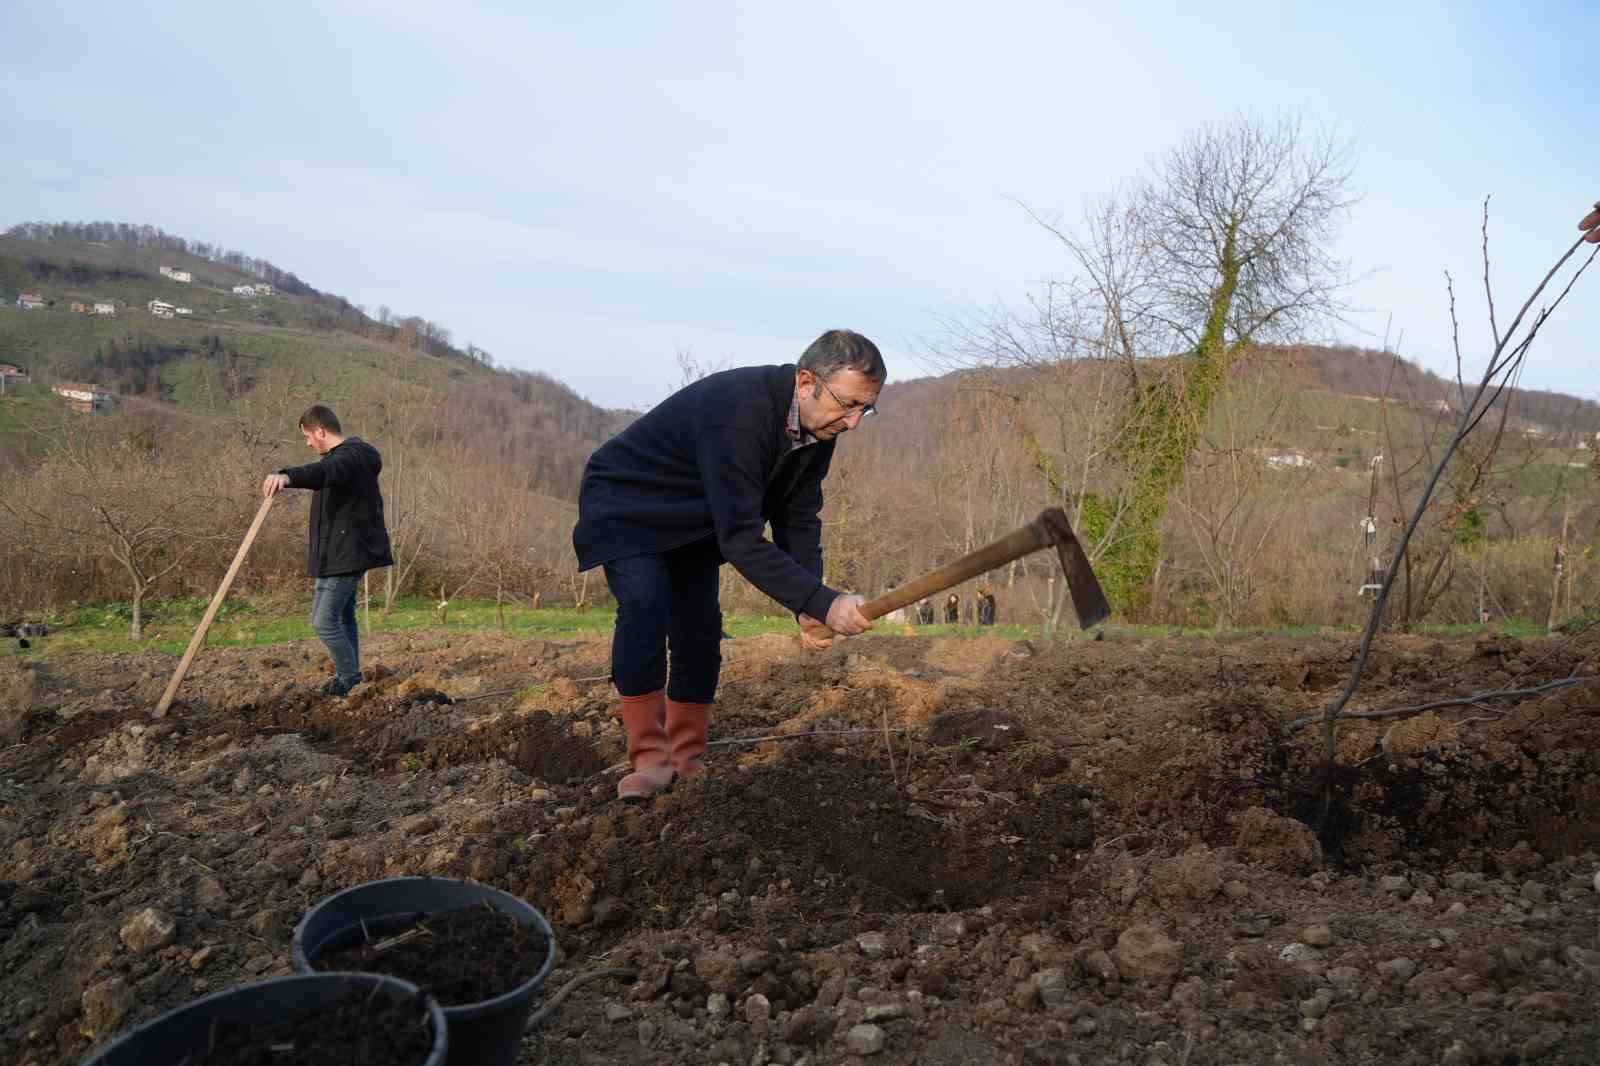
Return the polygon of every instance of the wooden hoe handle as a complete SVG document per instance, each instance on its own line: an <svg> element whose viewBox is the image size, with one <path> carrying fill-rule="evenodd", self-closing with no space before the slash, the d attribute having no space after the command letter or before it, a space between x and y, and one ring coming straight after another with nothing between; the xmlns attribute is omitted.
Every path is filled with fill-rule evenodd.
<svg viewBox="0 0 1600 1066"><path fill-rule="evenodd" d="M1034 522L962 557L862 604L859 611L870 620L881 617L896 609L911 605L923 598L953 587L1024 556L1051 546L1050 534L1040 523Z"/></svg>
<svg viewBox="0 0 1600 1066"><path fill-rule="evenodd" d="M1041 518L973 552L864 603L859 608L862 614L870 620L879 618L898 608L908 606L927 596L943 591L1031 553L1052 546L1056 541ZM806 627L808 632L826 638L833 633L824 625Z"/></svg>
<svg viewBox="0 0 1600 1066"><path fill-rule="evenodd" d="M178 689L190 667L213 621L273 503L274 497L268 496L263 501L219 587L210 602L179 664L155 710L155 717L162 718L166 716Z"/></svg>

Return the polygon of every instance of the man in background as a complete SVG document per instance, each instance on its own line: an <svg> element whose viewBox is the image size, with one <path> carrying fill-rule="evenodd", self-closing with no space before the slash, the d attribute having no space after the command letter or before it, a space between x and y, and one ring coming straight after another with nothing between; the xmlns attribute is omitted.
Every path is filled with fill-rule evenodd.
<svg viewBox="0 0 1600 1066"><path fill-rule="evenodd" d="M267 498L286 488L312 489L309 524L308 569L315 582L311 620L313 629L326 646L335 668L335 677L324 689L324 694L341 698L363 680L355 603L357 589L366 570L393 565L378 479L383 464L378 449L356 437L344 437L339 419L329 407L318 404L307 409L297 424L308 446L321 456L320 461L267 474L261 488Z"/></svg>

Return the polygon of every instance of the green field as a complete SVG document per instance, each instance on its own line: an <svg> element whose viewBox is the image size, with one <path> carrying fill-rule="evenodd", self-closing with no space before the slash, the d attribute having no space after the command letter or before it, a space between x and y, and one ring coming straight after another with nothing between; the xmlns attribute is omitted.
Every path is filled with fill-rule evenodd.
<svg viewBox="0 0 1600 1066"><path fill-rule="evenodd" d="M146 603L145 612L146 638L137 642L129 637L130 610L127 604L68 608L29 620L47 622L56 631L24 651L9 639L0 644L0 655L49 658L79 654L157 650L179 655L184 650L205 610L206 600L174 599ZM206 639L211 646L263 646L314 638L308 620L309 604L239 599L224 603ZM492 601L462 600L451 602L446 623L440 624L433 600L403 599L386 620L381 618L381 605L361 617L362 631L376 634L423 629L466 633L499 631ZM504 632L517 637L560 639L608 635L614 623L614 610L608 606L587 608L506 606ZM1112 626L1104 627L1108 639L1256 634L1307 636L1322 634L1358 635L1359 629L1309 626L1227 630L1165 626ZM985 630L963 625L908 626L879 622L875 634L971 637L986 633L1012 639L1043 639L1040 627L1005 623ZM724 627L735 638L771 633L794 635L794 621L783 615L727 614ZM1542 634L1544 627L1530 620L1520 619L1496 624L1497 629L1517 635ZM1477 625L1425 626L1418 631L1440 636L1470 634L1485 628ZM1057 633L1058 640L1086 639L1078 630L1065 627Z"/></svg>
<svg viewBox="0 0 1600 1066"><path fill-rule="evenodd" d="M41 619L57 630L50 637L34 642L35 647L21 653L10 640L3 645L10 654L55 656L89 652L121 652L156 649L176 654L183 652L204 611L206 600L177 599L148 603L145 608L146 639L137 643L129 637L130 610L126 604L64 609ZM206 640L216 646L270 645L312 638L308 601L302 604L230 600L221 607ZM454 600L442 627L433 600L401 599L387 620L381 619L381 604L372 609L370 630L364 614L360 620L364 631L379 633L427 628L466 632L490 632L498 629L493 601ZM505 607L505 630L509 635L555 639L610 633L614 619L613 608ZM797 626L785 615L730 614L725 617L725 628L734 638L769 633L795 634ZM971 635L978 631L968 626L938 625L917 628L918 635ZM991 631L1016 640L1029 635L1026 626L1000 625ZM880 624L880 633L903 634L904 626Z"/></svg>

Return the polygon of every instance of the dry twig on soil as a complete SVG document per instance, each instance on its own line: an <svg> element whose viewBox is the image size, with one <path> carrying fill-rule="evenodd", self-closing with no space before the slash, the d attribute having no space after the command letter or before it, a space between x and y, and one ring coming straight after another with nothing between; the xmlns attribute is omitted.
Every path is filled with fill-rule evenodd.
<svg viewBox="0 0 1600 1066"><path fill-rule="evenodd" d="M538 1029L572 992L588 982L605 978L615 978L628 981L637 979L637 971L626 968L603 968L579 975L570 980L554 993L542 1007L529 1016L524 1031L530 1032Z"/></svg>
<svg viewBox="0 0 1600 1066"><path fill-rule="evenodd" d="M831 736L862 735L883 736L885 732L905 734L910 730L903 728L863 728L861 729L827 730L746 738L729 738L707 742L707 747L737 746L806 739ZM629 763L623 762L608 767L594 776L612 774L629 769Z"/></svg>
<svg viewBox="0 0 1600 1066"><path fill-rule="evenodd" d="M1557 690L1586 682L1600 681L1600 675L1587 675L1579 677L1570 677L1532 687L1519 689L1496 690L1418 704L1356 712L1346 712L1339 716L1343 719L1374 719L1423 713L1430 710L1459 706L1479 706L1483 701L1493 699L1518 699ZM1292 720L1286 728L1291 731L1323 721L1323 715L1319 714Z"/></svg>

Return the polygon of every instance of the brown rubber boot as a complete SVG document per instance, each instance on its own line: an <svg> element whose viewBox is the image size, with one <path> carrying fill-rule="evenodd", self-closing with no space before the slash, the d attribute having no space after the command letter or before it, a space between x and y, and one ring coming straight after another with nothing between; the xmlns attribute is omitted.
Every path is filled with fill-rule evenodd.
<svg viewBox="0 0 1600 1066"><path fill-rule="evenodd" d="M711 703L690 703L669 699L666 702L666 727L671 749L671 762L680 780L687 781L701 774L705 769L703 757L707 747L707 735Z"/></svg>
<svg viewBox="0 0 1600 1066"><path fill-rule="evenodd" d="M642 695L621 697L621 717L628 740L628 757L632 772L621 779L618 785L618 798L627 802L643 802L674 784L675 775L669 756L669 744L665 726L665 708L664 689Z"/></svg>

